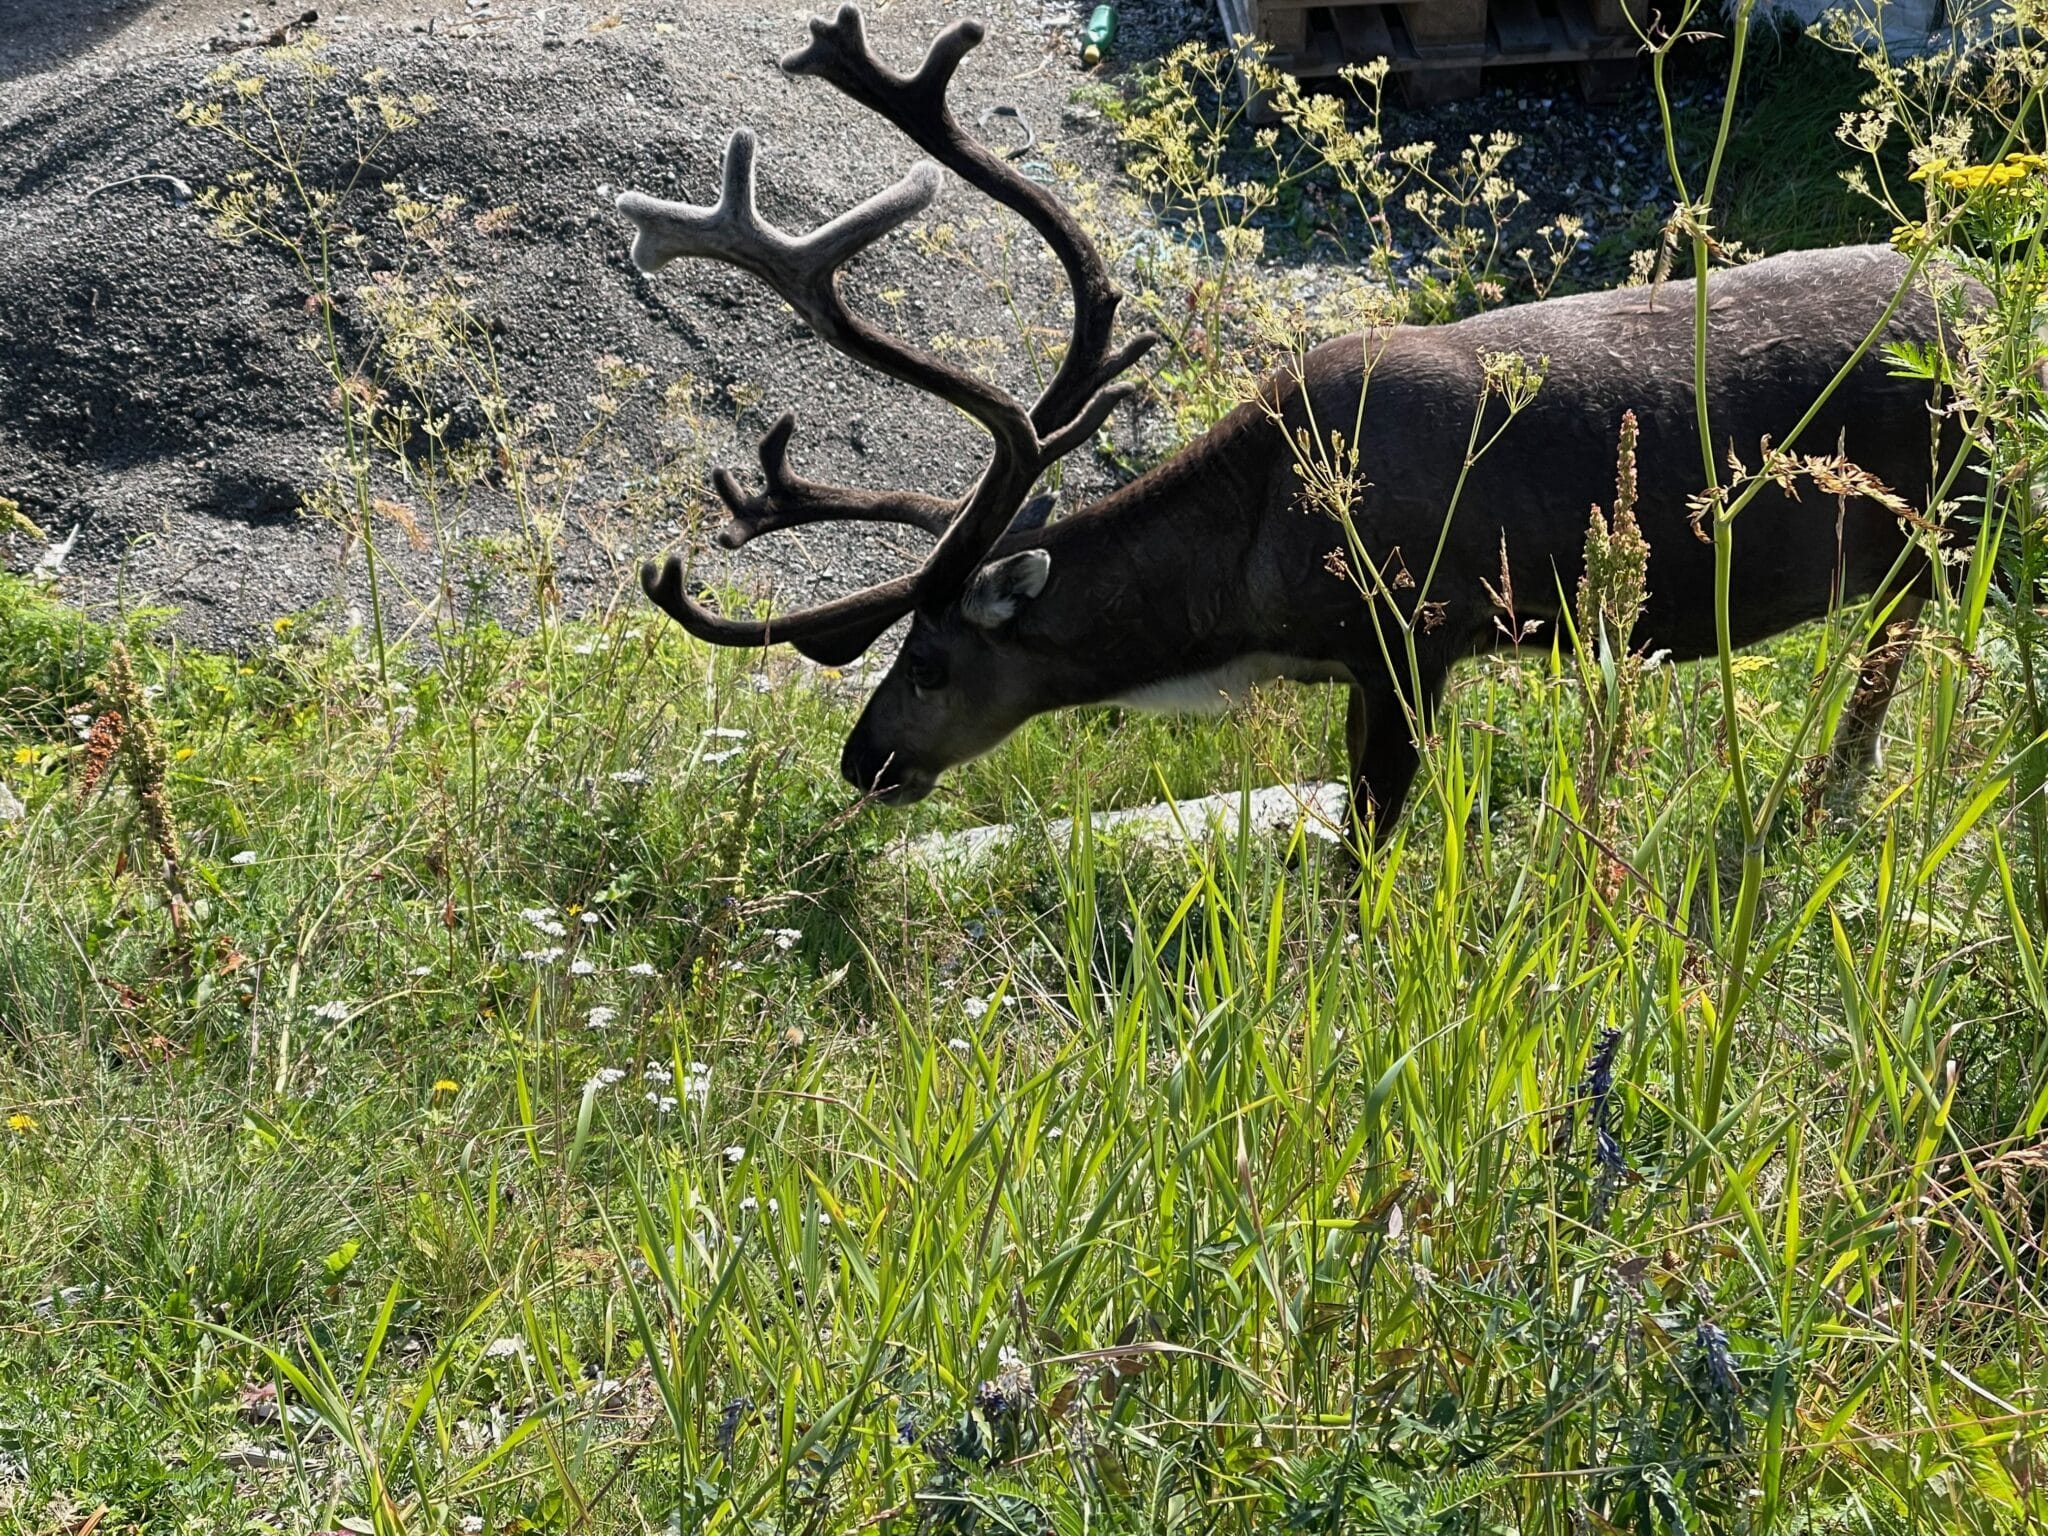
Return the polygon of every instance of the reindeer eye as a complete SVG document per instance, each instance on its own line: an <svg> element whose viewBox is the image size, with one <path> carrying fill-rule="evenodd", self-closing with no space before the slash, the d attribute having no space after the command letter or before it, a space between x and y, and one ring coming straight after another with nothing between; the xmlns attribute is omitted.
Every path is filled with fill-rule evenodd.
<svg viewBox="0 0 2048 1536"><path fill-rule="evenodd" d="M934 660L913 658L907 663L907 676L913 691L920 695L936 691L944 687L947 680L947 673L943 663Z"/></svg>

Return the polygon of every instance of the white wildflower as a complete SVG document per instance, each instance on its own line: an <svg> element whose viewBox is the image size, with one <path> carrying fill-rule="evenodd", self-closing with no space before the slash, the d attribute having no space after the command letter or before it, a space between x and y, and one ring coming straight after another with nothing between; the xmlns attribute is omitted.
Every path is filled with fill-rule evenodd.
<svg viewBox="0 0 2048 1536"><path fill-rule="evenodd" d="M729 1145L724 1150L725 1160L730 1164L737 1164L744 1160L746 1149L741 1145Z"/></svg>
<svg viewBox="0 0 2048 1536"><path fill-rule="evenodd" d="M965 1038L955 1037L947 1042L950 1049L964 1054L970 1050L970 1044Z"/></svg>
<svg viewBox="0 0 2048 1536"><path fill-rule="evenodd" d="M321 1004L311 1010L311 1016L316 1019L332 1022L339 1022L348 1018L352 1010L352 1005L346 1001L336 1000Z"/></svg>
<svg viewBox="0 0 2048 1536"><path fill-rule="evenodd" d="M650 1060L643 1065L643 1075L647 1080L667 1085L673 1082L673 1073L671 1068L659 1062Z"/></svg>
<svg viewBox="0 0 2048 1536"><path fill-rule="evenodd" d="M557 938L566 937L567 931L563 924L556 920L549 909L527 908L521 911L521 917L528 923L547 936Z"/></svg>
<svg viewBox="0 0 2048 1536"><path fill-rule="evenodd" d="M561 946L552 946L543 949L521 952L520 959L525 962L537 965L549 965L560 959L567 952Z"/></svg>
<svg viewBox="0 0 2048 1536"><path fill-rule="evenodd" d="M579 922L586 927L594 927L601 921L599 914L593 911L584 911L579 916Z"/></svg>
<svg viewBox="0 0 2048 1536"><path fill-rule="evenodd" d="M778 949L785 951L792 949L803 937L801 930L791 928L771 929L769 934Z"/></svg>
<svg viewBox="0 0 2048 1536"><path fill-rule="evenodd" d="M671 1095L665 1095L654 1091L650 1091L645 1094L646 1101L653 1106L658 1114L668 1114L675 1110L678 1104L677 1098Z"/></svg>
<svg viewBox="0 0 2048 1536"><path fill-rule="evenodd" d="M586 1083L586 1088L594 1087L600 1090L607 1088L623 1080L628 1075L624 1069L616 1067L603 1067Z"/></svg>
<svg viewBox="0 0 2048 1536"><path fill-rule="evenodd" d="M609 776L613 782L626 785L640 785L647 783L648 775L641 769L625 769L613 772Z"/></svg>
<svg viewBox="0 0 2048 1536"><path fill-rule="evenodd" d="M682 1095L696 1100L700 1108L708 1102L711 1080L708 1069L701 1069L700 1064L692 1063L693 1070L685 1076L681 1089Z"/></svg>
<svg viewBox="0 0 2048 1536"><path fill-rule="evenodd" d="M973 998L963 1000L962 1009L970 1019L980 1020L989 1012L989 1004L985 999Z"/></svg>
<svg viewBox="0 0 2048 1536"><path fill-rule="evenodd" d="M502 1337L492 1341L483 1351L484 1358L527 1358L527 1353L524 1341L517 1337Z"/></svg>
<svg viewBox="0 0 2048 1536"><path fill-rule="evenodd" d="M704 763L714 765L722 763L739 755L741 749L733 748L714 752L705 753L702 759Z"/></svg>
<svg viewBox="0 0 2048 1536"><path fill-rule="evenodd" d="M258 862L259 854L253 850L243 850L234 854L230 859L230 863L237 866L247 866Z"/></svg>
<svg viewBox="0 0 2048 1536"><path fill-rule="evenodd" d="M408 969L407 975L416 978L424 978L433 975L432 967L427 965L420 965Z"/></svg>
<svg viewBox="0 0 2048 1536"><path fill-rule="evenodd" d="M594 974L598 968L593 961L583 958L579 958L571 962L568 968L571 975L584 976Z"/></svg>
<svg viewBox="0 0 2048 1536"><path fill-rule="evenodd" d="M713 727L704 729L701 734L704 739L745 740L749 734L746 730L726 727Z"/></svg>
<svg viewBox="0 0 2048 1536"><path fill-rule="evenodd" d="M616 1019L616 1008L604 1005L597 1005L589 1010L587 1022L590 1029L601 1030L609 1027Z"/></svg>
<svg viewBox="0 0 2048 1536"><path fill-rule="evenodd" d="M652 977L657 974L655 968L651 963L642 961L632 964L625 968L627 974L645 977Z"/></svg>

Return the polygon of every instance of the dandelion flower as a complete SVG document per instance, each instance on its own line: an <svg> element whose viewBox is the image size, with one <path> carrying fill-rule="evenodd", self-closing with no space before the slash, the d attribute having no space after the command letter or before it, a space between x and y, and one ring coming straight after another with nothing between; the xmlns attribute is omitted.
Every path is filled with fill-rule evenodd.
<svg viewBox="0 0 2048 1536"><path fill-rule="evenodd" d="M39 1124L33 1116L25 1112L18 1112L9 1116L6 1123L8 1130L14 1134L24 1136L31 1134L39 1128Z"/></svg>
<svg viewBox="0 0 2048 1536"><path fill-rule="evenodd" d="M459 1084L452 1079L442 1078L435 1081L431 1090L436 1094L452 1094L459 1091Z"/></svg>

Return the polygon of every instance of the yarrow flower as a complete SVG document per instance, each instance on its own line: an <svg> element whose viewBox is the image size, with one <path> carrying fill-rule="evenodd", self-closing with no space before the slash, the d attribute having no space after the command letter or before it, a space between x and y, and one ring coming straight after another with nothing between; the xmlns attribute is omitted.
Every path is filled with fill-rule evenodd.
<svg viewBox="0 0 2048 1536"><path fill-rule="evenodd" d="M650 1060L643 1065L643 1075L647 1080L667 1085L673 1081L673 1073L671 1068L658 1062Z"/></svg>
<svg viewBox="0 0 2048 1536"><path fill-rule="evenodd" d="M741 748L731 748L718 751L705 753L702 759L704 763L711 765L719 764L740 755Z"/></svg>
<svg viewBox="0 0 2048 1536"><path fill-rule="evenodd" d="M744 1159L746 1150L744 1146L738 1145L726 1146L723 1154L727 1163L736 1165Z"/></svg>
<svg viewBox="0 0 2048 1536"><path fill-rule="evenodd" d="M656 975L656 969L651 963L642 961L631 964L625 968L627 974L645 977L652 977Z"/></svg>
<svg viewBox="0 0 2048 1536"><path fill-rule="evenodd" d="M527 1358L527 1353L524 1341L516 1337L503 1337L492 1341L483 1351L484 1358Z"/></svg>
<svg viewBox="0 0 2048 1536"><path fill-rule="evenodd" d="M537 965L549 965L560 959L566 952L562 946L551 946L541 949L521 952L520 959L525 962Z"/></svg>
<svg viewBox="0 0 2048 1536"><path fill-rule="evenodd" d="M230 863L237 866L246 866L254 864L259 858L258 853L253 850L242 850L231 856Z"/></svg>
<svg viewBox="0 0 2048 1536"><path fill-rule="evenodd" d="M962 1004L963 1011L971 1019L979 1020L987 1015L990 1006L987 1000L978 998L966 998Z"/></svg>
<svg viewBox="0 0 2048 1536"><path fill-rule="evenodd" d="M561 938L566 937L567 930L563 924L555 919L549 909L527 908L521 911L521 917L528 923L549 937Z"/></svg>
<svg viewBox="0 0 2048 1536"><path fill-rule="evenodd" d="M803 937L801 930L790 928L768 930L770 936L778 949L785 951L792 949Z"/></svg>
<svg viewBox="0 0 2048 1536"><path fill-rule="evenodd" d="M616 1018L616 1010L610 1006L599 1005L591 1008L588 1015L588 1027L601 1030L610 1026Z"/></svg>
<svg viewBox="0 0 2048 1536"><path fill-rule="evenodd" d="M657 1113L668 1114L677 1108L678 1100L674 1095L665 1095L654 1091L650 1091L645 1094L646 1101L655 1107Z"/></svg>
<svg viewBox="0 0 2048 1536"><path fill-rule="evenodd" d="M311 1010L311 1017L328 1022L341 1022L349 1017L352 1005L342 1000L333 1000L317 1006Z"/></svg>
<svg viewBox="0 0 2048 1536"><path fill-rule="evenodd" d="M969 1051L971 1047L966 1038L954 1037L947 1042L950 1049L963 1054Z"/></svg>
<svg viewBox="0 0 2048 1536"><path fill-rule="evenodd" d="M616 1067L603 1067L586 1084L586 1089L594 1088L600 1090L607 1088L623 1080L628 1075L624 1069Z"/></svg>
<svg viewBox="0 0 2048 1536"><path fill-rule="evenodd" d="M613 772L608 776L613 782L625 785L641 785L647 782L648 776L645 771L637 769L626 769Z"/></svg>
<svg viewBox="0 0 2048 1536"><path fill-rule="evenodd" d="M584 976L594 974L597 969L595 963L587 959L580 958L571 962L568 969L572 975Z"/></svg>

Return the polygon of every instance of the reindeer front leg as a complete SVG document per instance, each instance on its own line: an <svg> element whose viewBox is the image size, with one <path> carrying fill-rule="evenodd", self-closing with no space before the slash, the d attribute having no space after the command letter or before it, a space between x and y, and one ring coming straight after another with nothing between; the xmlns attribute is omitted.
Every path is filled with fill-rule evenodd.
<svg viewBox="0 0 2048 1536"><path fill-rule="evenodd" d="M1412 714L1393 684L1381 678L1352 684L1347 711L1347 742L1350 771L1350 803L1353 832L1360 846L1383 846L1398 821L1420 763L1416 732L1426 733L1442 691L1444 672L1433 669L1424 674Z"/></svg>

